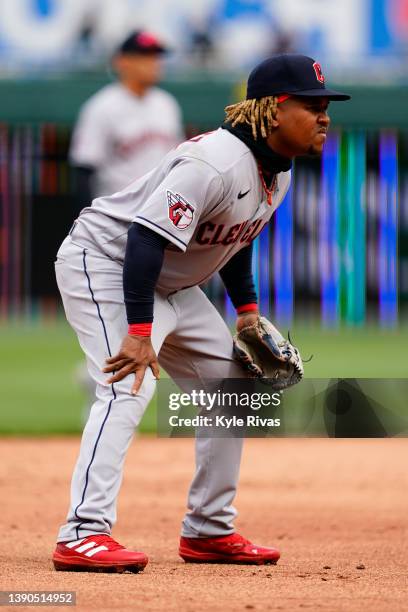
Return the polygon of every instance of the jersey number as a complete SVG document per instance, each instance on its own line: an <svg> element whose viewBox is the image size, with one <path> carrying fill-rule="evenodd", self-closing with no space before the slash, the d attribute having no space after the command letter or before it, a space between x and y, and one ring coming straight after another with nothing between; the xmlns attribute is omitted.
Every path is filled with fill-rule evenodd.
<svg viewBox="0 0 408 612"><path fill-rule="evenodd" d="M188 140L191 142L197 142L203 138L205 136L214 132L216 130L212 130L198 135Z"/></svg>

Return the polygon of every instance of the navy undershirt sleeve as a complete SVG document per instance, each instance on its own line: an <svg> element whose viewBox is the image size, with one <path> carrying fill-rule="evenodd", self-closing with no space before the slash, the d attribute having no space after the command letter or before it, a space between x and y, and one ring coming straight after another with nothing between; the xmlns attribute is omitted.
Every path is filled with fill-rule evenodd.
<svg viewBox="0 0 408 612"><path fill-rule="evenodd" d="M153 319L154 293L163 263L164 251L169 241L150 229L134 222L129 229L123 272L123 281L124 297L128 323L151 323Z"/></svg>
<svg viewBox="0 0 408 612"><path fill-rule="evenodd" d="M252 303L257 303L257 296L253 279L252 270L252 242L251 244L237 252L219 272L231 300L235 308L244 305Z"/></svg>

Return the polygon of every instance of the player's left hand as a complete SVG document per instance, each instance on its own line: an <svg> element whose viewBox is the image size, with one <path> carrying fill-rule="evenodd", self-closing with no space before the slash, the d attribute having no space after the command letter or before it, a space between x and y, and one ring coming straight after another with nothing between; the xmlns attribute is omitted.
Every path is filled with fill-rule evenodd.
<svg viewBox="0 0 408 612"><path fill-rule="evenodd" d="M246 312L238 315L236 323L236 329L238 333L244 328L256 324L258 320L259 316L259 311L252 311L250 312Z"/></svg>

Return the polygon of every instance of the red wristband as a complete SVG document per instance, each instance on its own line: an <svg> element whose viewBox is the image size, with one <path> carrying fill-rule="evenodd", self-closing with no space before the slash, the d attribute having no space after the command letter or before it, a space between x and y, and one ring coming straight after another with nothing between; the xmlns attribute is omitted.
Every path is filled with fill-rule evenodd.
<svg viewBox="0 0 408 612"><path fill-rule="evenodd" d="M152 325L152 323L138 323L134 324L129 324L128 329L128 335L134 335L143 336L147 337L151 335Z"/></svg>
<svg viewBox="0 0 408 612"><path fill-rule="evenodd" d="M258 311L258 304L256 303L250 303L248 304L242 305L238 307L237 308L237 314L242 314L246 312L251 312Z"/></svg>

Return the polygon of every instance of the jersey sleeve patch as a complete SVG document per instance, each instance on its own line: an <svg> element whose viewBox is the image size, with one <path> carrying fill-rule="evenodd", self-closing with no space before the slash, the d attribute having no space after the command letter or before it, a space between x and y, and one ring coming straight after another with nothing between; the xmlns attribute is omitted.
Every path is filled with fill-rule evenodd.
<svg viewBox="0 0 408 612"><path fill-rule="evenodd" d="M168 218L178 230L185 230L190 226L193 220L195 212L195 208L184 198L180 194L167 190Z"/></svg>

